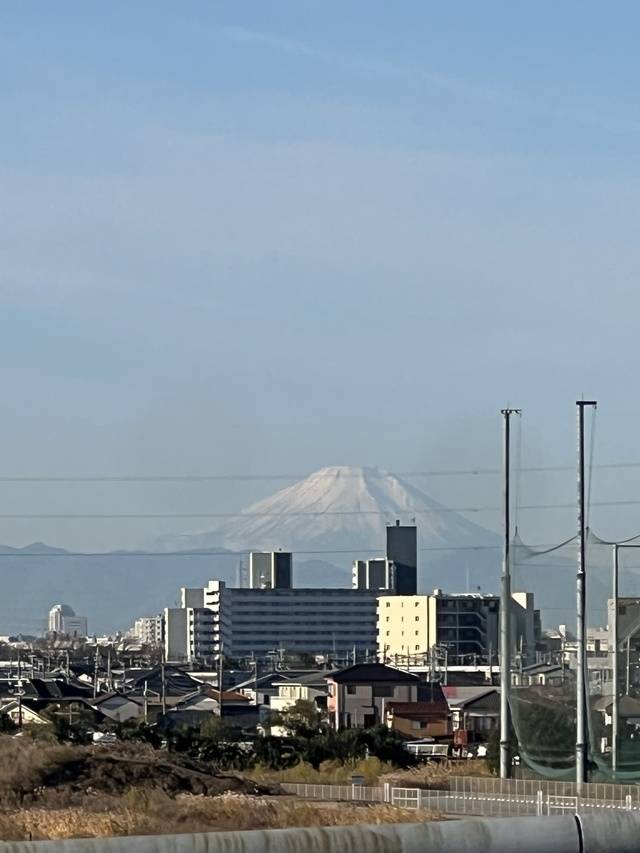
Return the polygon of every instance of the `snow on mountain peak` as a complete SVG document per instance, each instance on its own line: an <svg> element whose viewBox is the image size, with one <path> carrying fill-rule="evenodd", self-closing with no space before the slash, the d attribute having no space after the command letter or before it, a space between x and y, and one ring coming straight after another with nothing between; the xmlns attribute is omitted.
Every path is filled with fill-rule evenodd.
<svg viewBox="0 0 640 853"><path fill-rule="evenodd" d="M368 557L368 551L380 551L384 549L386 526L399 519L406 524L416 522L419 540L423 545L460 547L469 544L495 543L495 535L446 508L409 483L381 469L372 467L328 466L248 507L236 516L225 520L207 533L180 537L183 547L201 547L216 543L232 550L284 548L302 552L341 550L359 552Z"/></svg>

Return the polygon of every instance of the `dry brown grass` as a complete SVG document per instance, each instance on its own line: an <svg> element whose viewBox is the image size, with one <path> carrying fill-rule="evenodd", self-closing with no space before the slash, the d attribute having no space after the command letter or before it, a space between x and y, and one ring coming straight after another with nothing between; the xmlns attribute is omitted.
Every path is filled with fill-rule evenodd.
<svg viewBox="0 0 640 853"><path fill-rule="evenodd" d="M101 811L97 802L96 807L53 809L34 808L0 813L0 840L34 840L132 835L164 834L295 827L345 825L359 823L378 824L416 821L416 812L392 807L384 804L368 805L340 803L312 803L280 798L254 797L231 794L215 797L182 797L175 801L160 792L130 792L118 805L110 804L108 809ZM420 812L420 820L431 819L428 814Z"/></svg>
<svg viewBox="0 0 640 853"><path fill-rule="evenodd" d="M427 762L417 767L405 770L392 770L380 777L380 783L387 782L398 787L446 788L448 779L453 776L491 776L490 771L486 761L482 759L474 759L465 761L437 763L433 762Z"/></svg>
<svg viewBox="0 0 640 853"><path fill-rule="evenodd" d="M310 764L303 762L291 768L281 771L276 771L266 768L257 768L247 774L258 782L281 782L323 784L350 784L352 774L358 774L363 776L366 785L376 785L381 777L394 771L394 765L381 761L375 757L343 764L335 760L322 762L319 770L315 770Z"/></svg>
<svg viewBox="0 0 640 853"><path fill-rule="evenodd" d="M457 775L472 776L491 776L486 760L478 759L454 762L427 762L414 768L403 770L373 757L365 760L341 764L337 761L325 761L317 771L310 764L302 763L284 771L277 771L261 768L251 771L248 775L260 782L282 782L320 784L349 784L352 774L363 775L365 785L374 786L386 782L403 787L427 787L441 783L451 776Z"/></svg>

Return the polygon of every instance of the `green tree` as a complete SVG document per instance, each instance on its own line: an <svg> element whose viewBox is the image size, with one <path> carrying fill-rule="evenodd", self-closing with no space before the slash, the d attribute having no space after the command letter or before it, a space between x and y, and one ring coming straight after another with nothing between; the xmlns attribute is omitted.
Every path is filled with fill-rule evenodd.
<svg viewBox="0 0 640 853"><path fill-rule="evenodd" d="M289 736L309 740L321 734L326 725L323 714L314 702L310 700L298 699L293 705L281 711L272 712L270 716L269 721L271 727L277 726L283 728Z"/></svg>

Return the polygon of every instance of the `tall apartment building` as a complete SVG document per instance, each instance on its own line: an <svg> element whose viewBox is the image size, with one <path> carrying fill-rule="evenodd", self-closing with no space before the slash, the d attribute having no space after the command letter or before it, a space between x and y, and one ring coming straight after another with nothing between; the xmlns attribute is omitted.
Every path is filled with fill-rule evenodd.
<svg viewBox="0 0 640 853"><path fill-rule="evenodd" d="M417 529L415 525L410 526L402 525L397 521L395 525L387 526L386 531L386 556L391 565L390 588L400 595L415 595L417 591Z"/></svg>
<svg viewBox="0 0 640 853"><path fill-rule="evenodd" d="M154 616L145 616L137 618L129 634L145 645L156 646L160 646L162 641L162 615L156 615Z"/></svg>
<svg viewBox="0 0 640 853"><path fill-rule="evenodd" d="M181 608L168 608L164 611L165 629L165 653L168 661L188 661L217 657L222 646L225 657L237 658L262 657L279 650L291 653L330 654L345 657L355 651L361 658L366 653L376 655L376 590L268 588L233 588L218 580L211 580L204 589L181 589Z"/></svg>
<svg viewBox="0 0 640 853"><path fill-rule="evenodd" d="M389 590L391 581L391 565L386 558L373 558L366 560L356 560L353 562L352 581L352 588L363 590Z"/></svg>
<svg viewBox="0 0 640 853"><path fill-rule="evenodd" d="M434 646L444 646L448 651L449 664L479 663L497 660L499 636L499 616L500 600L498 596L475 594L444 594L437 589L433 595L414 595L410 596L392 595L378 597L378 654L380 660L402 658L415 662L423 662ZM524 662L535 656L535 615L532 593L513 593L511 632L514 648L522 650Z"/></svg>
<svg viewBox="0 0 640 853"><path fill-rule="evenodd" d="M357 654L376 653L376 594L375 590L325 589L236 589L228 587L223 581L212 580L204 590L205 608L213 613L214 653L218 652L222 642L225 655L237 658L265 655L280 648L290 653L333 654L345 656L355 649Z"/></svg>
<svg viewBox="0 0 640 853"><path fill-rule="evenodd" d="M353 561L352 580L352 588L363 590L386 590L402 595L412 595L417 593L417 530L416 526L402 526L398 520L395 525L386 527L386 556L382 558L373 558L366 560L357 560Z"/></svg>
<svg viewBox="0 0 640 853"><path fill-rule="evenodd" d="M288 589L292 587L292 556L290 552L275 551L273 552L250 552L249 559L249 587L253 589Z"/></svg>
<svg viewBox="0 0 640 853"><path fill-rule="evenodd" d="M74 637L86 637L88 633L87 617L83 616L77 616L73 608L65 604L56 604L49 610L48 626L48 630L55 633Z"/></svg>
<svg viewBox="0 0 640 853"><path fill-rule="evenodd" d="M166 659L173 662L192 662L213 656L214 648L213 613L204 606L204 589L183 587L180 592L181 604L180 608L166 608L163 615L164 621L164 647Z"/></svg>

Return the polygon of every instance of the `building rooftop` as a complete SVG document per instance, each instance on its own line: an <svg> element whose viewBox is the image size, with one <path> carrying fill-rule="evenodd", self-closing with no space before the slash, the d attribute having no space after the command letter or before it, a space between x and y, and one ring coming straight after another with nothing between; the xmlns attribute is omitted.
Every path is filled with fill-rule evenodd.
<svg viewBox="0 0 640 853"><path fill-rule="evenodd" d="M379 663L362 663L324 676L329 680L333 680L337 683L363 683L378 682L401 683L416 683L420 681L418 676L400 669Z"/></svg>
<svg viewBox="0 0 640 853"><path fill-rule="evenodd" d="M492 686L444 686L443 692L450 708L461 708L467 705L493 693L499 693L499 688Z"/></svg>

